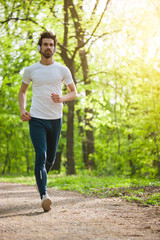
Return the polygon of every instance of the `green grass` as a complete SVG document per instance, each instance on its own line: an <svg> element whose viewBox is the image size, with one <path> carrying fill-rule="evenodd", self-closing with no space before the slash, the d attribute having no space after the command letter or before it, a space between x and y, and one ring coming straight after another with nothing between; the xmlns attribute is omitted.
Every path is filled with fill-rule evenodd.
<svg viewBox="0 0 160 240"><path fill-rule="evenodd" d="M49 173L48 180L48 187L52 187L58 190L64 190L75 191L87 195L99 197L121 197L131 202L135 202L139 204L147 205L149 204L153 205L160 206L160 180L156 179L142 178L131 178L112 176L104 177L100 177L92 176L87 174L79 175L67 176L63 174L59 175L50 175ZM0 177L0 182L9 182L25 184L30 185L35 185L35 179L33 175L28 176L22 175L17 176L15 175L10 175L6 176Z"/></svg>

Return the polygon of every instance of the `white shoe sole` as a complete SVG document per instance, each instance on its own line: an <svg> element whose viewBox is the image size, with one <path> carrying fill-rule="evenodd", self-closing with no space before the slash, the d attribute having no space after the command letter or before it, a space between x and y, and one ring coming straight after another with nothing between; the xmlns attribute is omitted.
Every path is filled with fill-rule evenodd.
<svg viewBox="0 0 160 240"><path fill-rule="evenodd" d="M42 207L45 213L46 212L47 212L51 210L51 206L52 202L50 198L47 198L43 200L42 203Z"/></svg>

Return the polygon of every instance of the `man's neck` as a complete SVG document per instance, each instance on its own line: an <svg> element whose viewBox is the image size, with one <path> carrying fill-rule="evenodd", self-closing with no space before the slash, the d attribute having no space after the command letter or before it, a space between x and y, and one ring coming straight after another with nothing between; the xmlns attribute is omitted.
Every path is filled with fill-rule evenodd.
<svg viewBox="0 0 160 240"><path fill-rule="evenodd" d="M53 61L53 57L49 58L46 58L42 56L40 62L41 64L45 65L49 65L53 64L54 60Z"/></svg>

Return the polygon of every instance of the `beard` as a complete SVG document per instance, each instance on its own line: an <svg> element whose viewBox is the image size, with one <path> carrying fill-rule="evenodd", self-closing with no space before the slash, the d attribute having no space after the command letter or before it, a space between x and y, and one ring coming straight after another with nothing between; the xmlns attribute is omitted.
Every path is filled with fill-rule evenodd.
<svg viewBox="0 0 160 240"><path fill-rule="evenodd" d="M51 58L53 56L53 52L49 51L51 50L47 50L43 52L40 53L46 58Z"/></svg>

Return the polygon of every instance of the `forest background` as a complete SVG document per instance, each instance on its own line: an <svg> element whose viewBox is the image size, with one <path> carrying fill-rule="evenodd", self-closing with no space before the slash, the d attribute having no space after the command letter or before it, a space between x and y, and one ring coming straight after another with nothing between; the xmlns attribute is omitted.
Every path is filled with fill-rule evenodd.
<svg viewBox="0 0 160 240"><path fill-rule="evenodd" d="M21 123L18 101L18 94L25 66L26 67L40 60L40 56L36 49L40 33L45 30L54 31L58 39L58 50L54 57L55 60L69 67L78 90L78 98L74 101L64 104L63 127L54 170L60 172L64 171L69 175L82 172L86 169L98 176L118 175L129 176L146 176L154 178L160 176L160 97L159 93L160 59L160 4L158 0L129 1L125 0L66 0L62 1L56 0L26 0L22 1L12 0L1 0L0 7L0 29L1 33L0 42L0 131L0 174L34 173L34 151L29 134L28 123ZM31 105L32 89L30 85L27 95L27 111ZM63 93L67 90L64 86Z"/></svg>

